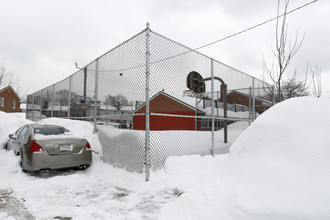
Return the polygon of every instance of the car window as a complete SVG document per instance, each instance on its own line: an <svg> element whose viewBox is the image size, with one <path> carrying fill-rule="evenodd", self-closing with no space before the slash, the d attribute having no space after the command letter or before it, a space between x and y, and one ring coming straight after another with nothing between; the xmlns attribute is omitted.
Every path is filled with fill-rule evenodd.
<svg viewBox="0 0 330 220"><path fill-rule="evenodd" d="M24 127L19 128L15 133L15 136L17 136L17 138Z"/></svg>
<svg viewBox="0 0 330 220"><path fill-rule="evenodd" d="M29 128L25 126L24 128L23 126L23 128L18 137L18 138L23 139L27 133L28 129Z"/></svg>
<svg viewBox="0 0 330 220"><path fill-rule="evenodd" d="M63 134L68 131L63 127L36 127L38 128L34 128L34 132L35 136L36 134L49 135L58 135Z"/></svg>

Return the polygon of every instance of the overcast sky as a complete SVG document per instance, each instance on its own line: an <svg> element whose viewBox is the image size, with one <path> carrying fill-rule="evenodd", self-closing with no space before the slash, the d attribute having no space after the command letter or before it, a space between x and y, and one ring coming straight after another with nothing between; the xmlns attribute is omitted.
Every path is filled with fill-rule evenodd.
<svg viewBox="0 0 330 220"><path fill-rule="evenodd" d="M6 64L8 70L15 72L24 93L29 94L59 81L78 71L73 63L78 62L80 66L85 66L96 58L145 29L146 22L150 22L150 28L156 32L191 48L195 48L217 40L267 20L276 16L277 0L252 0L248 1L240 0L176 0L123 0L117 1L105 0L0 0L0 60ZM330 0L320 0L288 16L289 32L292 38L299 32L299 37L305 34L303 45L291 64L291 70L297 69L299 73L304 73L307 62L319 66L322 70L323 95L330 98ZM275 22L271 22L258 28L200 50L204 54L253 76L261 78L263 69L263 57L269 63L275 40ZM291 0L289 10L305 4L312 0Z"/></svg>

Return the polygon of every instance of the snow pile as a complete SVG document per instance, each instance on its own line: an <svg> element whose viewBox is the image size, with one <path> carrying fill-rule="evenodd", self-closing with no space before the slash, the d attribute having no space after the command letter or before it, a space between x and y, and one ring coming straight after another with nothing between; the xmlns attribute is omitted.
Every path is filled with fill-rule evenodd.
<svg viewBox="0 0 330 220"><path fill-rule="evenodd" d="M24 118L23 118L21 114L13 113L6 113L2 111L0 111L0 136L0 149L2 149L9 138L8 135L11 134L15 133L18 128L24 125L30 123L34 123L31 121L27 120Z"/></svg>
<svg viewBox="0 0 330 220"><path fill-rule="evenodd" d="M195 182L193 186L180 183L185 190L184 194L177 200L169 204L162 210L161 219L330 219L330 185L330 116L328 112L330 101L326 99L306 98L307 97L288 100L274 106L259 117L237 140L231 147L230 152L227 158L216 158L214 163L219 163L203 167L212 171L206 171L209 175L198 175L200 169L192 168L200 179ZM167 170L170 175L177 175L171 165L175 166L180 174L185 175L177 166L175 157L172 162L167 163ZM196 161L188 160L185 168L189 169L189 164L193 166Z"/></svg>
<svg viewBox="0 0 330 220"><path fill-rule="evenodd" d="M144 157L144 131L140 131L124 130L116 128L112 126L98 126L98 134L99 138L102 148L103 161L117 167L124 168L129 171L142 173L144 169L144 163L143 165Z"/></svg>
<svg viewBox="0 0 330 220"><path fill-rule="evenodd" d="M98 126L98 134L103 150L103 161L111 164L117 167L124 168L129 171L142 173L145 168L144 164L145 146L145 131L117 129L112 126ZM167 158L171 156L178 156L199 154L200 155L209 155L211 152L211 131L174 131L150 131L151 161L152 165L152 169L156 170L162 168ZM236 139L248 126L248 122L237 122L228 126L228 143L224 145L224 137L223 130L215 131L215 147L214 152L218 154L228 153L230 146Z"/></svg>

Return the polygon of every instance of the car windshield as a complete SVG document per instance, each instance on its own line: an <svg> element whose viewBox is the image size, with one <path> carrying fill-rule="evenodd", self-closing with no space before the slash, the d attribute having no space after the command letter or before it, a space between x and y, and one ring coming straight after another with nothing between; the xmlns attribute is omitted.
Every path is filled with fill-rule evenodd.
<svg viewBox="0 0 330 220"><path fill-rule="evenodd" d="M64 134L67 130L63 127L36 127L38 128L34 128L34 134L49 135L57 135Z"/></svg>

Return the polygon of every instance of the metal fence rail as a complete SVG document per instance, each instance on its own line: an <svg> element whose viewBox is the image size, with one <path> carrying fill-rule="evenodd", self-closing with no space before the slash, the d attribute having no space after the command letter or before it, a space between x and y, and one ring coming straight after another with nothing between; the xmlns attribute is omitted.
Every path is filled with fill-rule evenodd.
<svg viewBox="0 0 330 220"><path fill-rule="evenodd" d="M230 144L222 143L227 140L222 134L223 126L238 121L252 121L259 114L272 105L273 99L265 94L265 88L271 87L264 82L226 65L150 30L148 26L143 31L81 68L75 73L61 81L27 96L27 118L36 121L50 117L57 117L84 120L93 122L104 149L104 160L114 165L135 172L145 172L148 181L150 169L156 170L162 167L167 157L191 154L214 154L217 149L228 149ZM191 91L187 91L187 75L193 71L197 72L204 78L211 78L205 84L205 93L197 94ZM220 78L227 84L227 112L224 104L224 88L213 78Z"/></svg>

